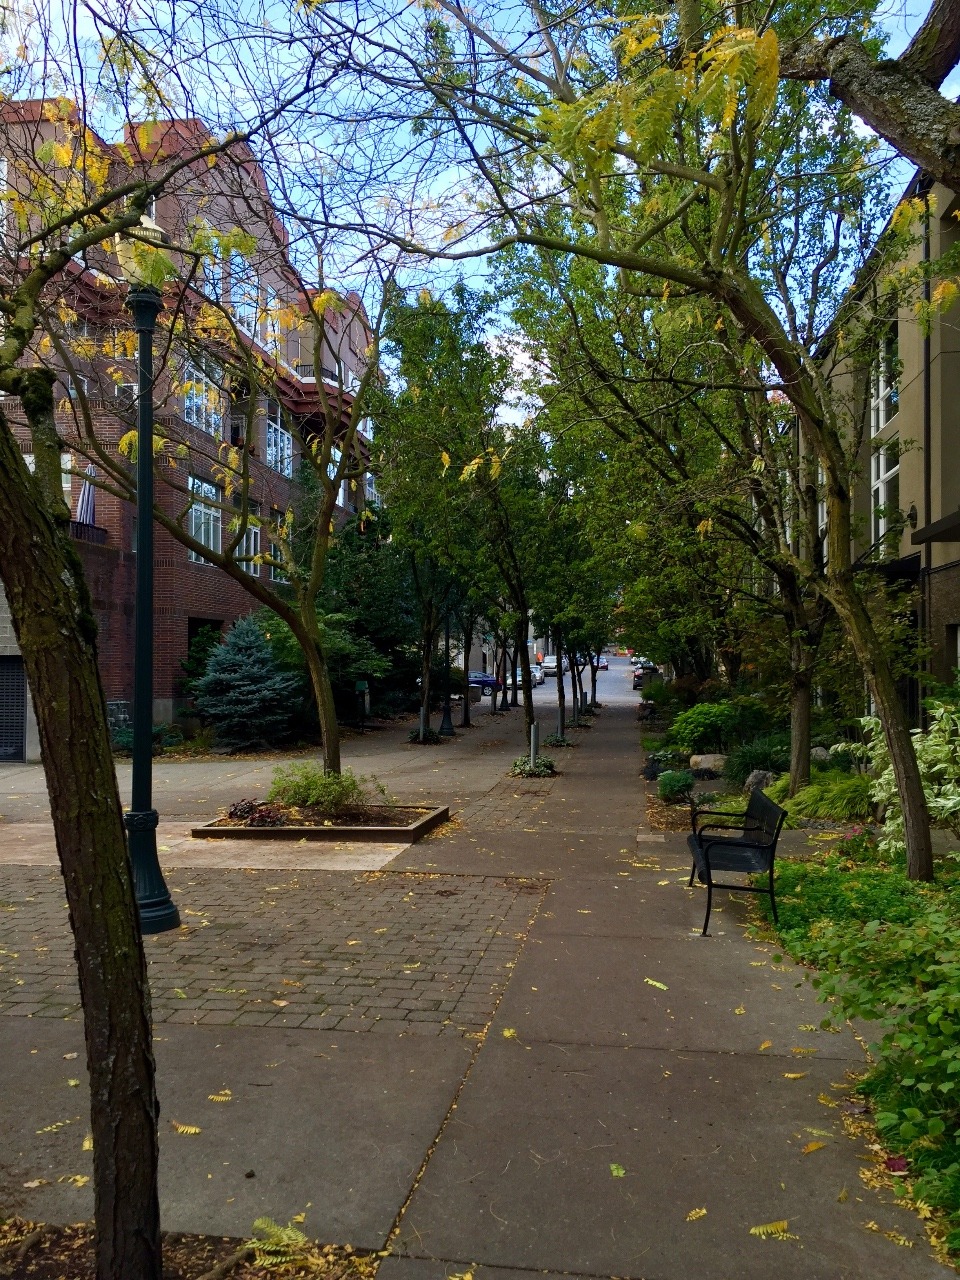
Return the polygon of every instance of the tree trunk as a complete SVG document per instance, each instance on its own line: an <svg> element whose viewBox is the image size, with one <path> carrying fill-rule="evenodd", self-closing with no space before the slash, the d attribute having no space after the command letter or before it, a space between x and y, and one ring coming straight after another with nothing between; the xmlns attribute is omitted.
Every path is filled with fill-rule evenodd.
<svg viewBox="0 0 960 1280"><path fill-rule="evenodd" d="M526 735L528 740L534 723L533 688L529 647L525 644L518 646Z"/></svg>
<svg viewBox="0 0 960 1280"><path fill-rule="evenodd" d="M565 687L563 679L563 653L562 634L558 629L555 633L555 644L557 663L558 718L558 736L563 738L565 734L566 722Z"/></svg>
<svg viewBox="0 0 960 1280"><path fill-rule="evenodd" d="M424 733L430 729L430 711L431 675L434 641L435 635L433 626L422 628L421 637L421 726Z"/></svg>
<svg viewBox="0 0 960 1280"><path fill-rule="evenodd" d="M572 719L572 727L578 727L580 720L580 703L577 688L576 664L574 652L571 651L569 661L569 671L571 683L571 694L573 710ZM562 669L559 673L558 677L562 682Z"/></svg>
<svg viewBox="0 0 960 1280"><path fill-rule="evenodd" d="M592 655L590 661L591 685L590 705L594 708L600 706L597 697L598 663L595 663Z"/></svg>
<svg viewBox="0 0 960 1280"><path fill-rule="evenodd" d="M324 772L334 774L341 774L340 736L329 670L321 645L317 639L305 633L301 636L297 636L306 659L310 680L317 706L321 729Z"/></svg>
<svg viewBox="0 0 960 1280"><path fill-rule="evenodd" d="M0 413L0 569L35 708L58 853L75 944L91 1092L97 1280L160 1280L161 1264L157 1183L158 1117L146 966L96 655L96 627L81 565L69 539L67 519L50 517L53 504L30 475L5 421ZM52 411L51 381L33 376L22 395L28 417Z"/></svg>
<svg viewBox="0 0 960 1280"><path fill-rule="evenodd" d="M792 666L791 683L790 721L791 741L789 793L791 797L810 782L812 677L805 647L800 639L791 639L791 662Z"/></svg>
<svg viewBox="0 0 960 1280"><path fill-rule="evenodd" d="M511 690L510 703L511 707L516 707L520 705L519 700L519 692L517 678L517 674L519 662L519 645L513 649L511 664L512 685Z"/></svg>
<svg viewBox="0 0 960 1280"><path fill-rule="evenodd" d="M502 713L509 709L509 703L507 689L507 646L506 637L504 639L500 653L500 673L499 678L501 682L500 701L499 709Z"/></svg>
<svg viewBox="0 0 960 1280"><path fill-rule="evenodd" d="M905 710L900 700L884 649L856 587L848 575L831 573L832 601L852 642L877 706L897 785L904 821L908 878L927 882L933 879L932 847L929 816L912 738ZM834 545L831 541L830 556L834 556Z"/></svg>

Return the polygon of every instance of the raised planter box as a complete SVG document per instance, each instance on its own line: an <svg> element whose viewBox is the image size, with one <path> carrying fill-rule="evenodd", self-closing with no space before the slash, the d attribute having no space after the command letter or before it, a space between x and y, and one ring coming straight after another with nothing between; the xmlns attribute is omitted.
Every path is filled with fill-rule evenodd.
<svg viewBox="0 0 960 1280"><path fill-rule="evenodd" d="M252 827L209 823L191 830L191 837L205 839L282 840L391 842L416 842L428 832L449 819L449 807L444 806L425 812L421 807L391 806L391 810L406 809L412 818L410 824L305 826Z"/></svg>

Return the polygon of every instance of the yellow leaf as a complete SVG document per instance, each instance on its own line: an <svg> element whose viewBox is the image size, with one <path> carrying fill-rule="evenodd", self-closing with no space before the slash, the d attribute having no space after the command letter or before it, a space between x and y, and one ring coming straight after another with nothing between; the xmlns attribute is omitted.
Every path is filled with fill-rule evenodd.
<svg viewBox="0 0 960 1280"><path fill-rule="evenodd" d="M202 1132L201 1127L194 1125L181 1123L174 1120L171 1123L171 1127L178 1133L184 1135L196 1135Z"/></svg>
<svg viewBox="0 0 960 1280"><path fill-rule="evenodd" d="M798 1028L802 1031L807 1032L813 1032L817 1030L816 1024L800 1024Z"/></svg>
<svg viewBox="0 0 960 1280"><path fill-rule="evenodd" d="M228 1088L223 1088L221 1091L208 1095L208 1100L217 1103L226 1103L232 1100L232 1091Z"/></svg>
<svg viewBox="0 0 960 1280"><path fill-rule="evenodd" d="M784 1079L797 1080L805 1078L809 1074L805 1071L800 1073L784 1073Z"/></svg>
<svg viewBox="0 0 960 1280"><path fill-rule="evenodd" d="M305 1220L305 1212L301 1212L301 1213L294 1215L291 1219L292 1222L297 1223L303 1223Z"/></svg>
<svg viewBox="0 0 960 1280"><path fill-rule="evenodd" d="M71 1078L67 1080L68 1087L79 1087L80 1083L80 1079Z"/></svg>
<svg viewBox="0 0 960 1280"><path fill-rule="evenodd" d="M814 1141L806 1144L802 1149L801 1154L806 1155L828 1146L827 1143L822 1141Z"/></svg>
<svg viewBox="0 0 960 1280"><path fill-rule="evenodd" d="M736 1015L742 1015L746 1013L745 1007L741 1005L741 1006L737 1007L734 1011Z"/></svg>
<svg viewBox="0 0 960 1280"><path fill-rule="evenodd" d="M289 1004L289 1001L280 999L276 999L271 1002L276 1006L283 1008Z"/></svg>
<svg viewBox="0 0 960 1280"><path fill-rule="evenodd" d="M839 1193L837 1197L837 1201L842 1204L847 1202L849 1194L848 1189L844 1186Z"/></svg>
<svg viewBox="0 0 960 1280"><path fill-rule="evenodd" d="M503 1037L508 1039L517 1037L517 1033L516 1029L512 1028L505 1028L502 1033Z"/></svg>
<svg viewBox="0 0 960 1280"><path fill-rule="evenodd" d="M763 1239L772 1238L786 1240L799 1238L788 1233L788 1220L780 1220L760 1225L749 1228L749 1234Z"/></svg>
<svg viewBox="0 0 960 1280"><path fill-rule="evenodd" d="M818 1053L817 1047L791 1047L791 1053L797 1056L806 1056Z"/></svg>
<svg viewBox="0 0 960 1280"><path fill-rule="evenodd" d="M657 989L665 991L669 989L667 985L645 976L644 981L648 985L649 985Z"/></svg>
<svg viewBox="0 0 960 1280"><path fill-rule="evenodd" d="M91 1134L87 1134L84 1138L82 1144L82 1151L93 1151L93 1140Z"/></svg>
<svg viewBox="0 0 960 1280"><path fill-rule="evenodd" d="M758 1051L762 1052L772 1047L772 1040L764 1040L759 1047Z"/></svg>
<svg viewBox="0 0 960 1280"><path fill-rule="evenodd" d="M707 1208L695 1208L686 1215L686 1221L696 1221L706 1216L707 1212Z"/></svg>

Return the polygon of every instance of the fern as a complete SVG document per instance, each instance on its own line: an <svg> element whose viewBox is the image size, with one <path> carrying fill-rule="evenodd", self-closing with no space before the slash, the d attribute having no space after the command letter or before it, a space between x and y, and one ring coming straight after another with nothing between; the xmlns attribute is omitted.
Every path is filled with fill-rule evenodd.
<svg viewBox="0 0 960 1280"><path fill-rule="evenodd" d="M314 1250L313 1244L304 1233L291 1224L281 1226L268 1217L261 1217L254 1222L253 1227L255 1238L253 1242L257 1265L271 1269L278 1268L305 1261Z"/></svg>

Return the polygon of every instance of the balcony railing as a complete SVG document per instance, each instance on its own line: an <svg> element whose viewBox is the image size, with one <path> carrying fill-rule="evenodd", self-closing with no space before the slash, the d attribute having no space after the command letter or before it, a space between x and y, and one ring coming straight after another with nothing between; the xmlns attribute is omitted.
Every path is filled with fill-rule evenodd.
<svg viewBox="0 0 960 1280"><path fill-rule="evenodd" d="M106 528L71 520L70 525L71 536L78 541L84 541L99 545L105 545L108 539L108 532Z"/></svg>
<svg viewBox="0 0 960 1280"><path fill-rule="evenodd" d="M296 366L297 376L303 381L316 381L315 372L315 364L312 362L298 362ZM336 371L325 366L321 366L321 373L323 380L335 384L338 382L338 376Z"/></svg>

